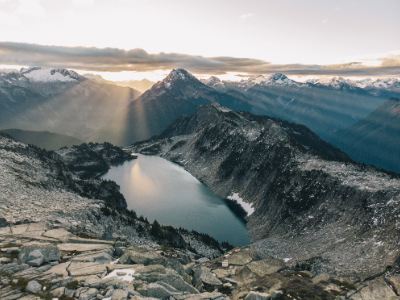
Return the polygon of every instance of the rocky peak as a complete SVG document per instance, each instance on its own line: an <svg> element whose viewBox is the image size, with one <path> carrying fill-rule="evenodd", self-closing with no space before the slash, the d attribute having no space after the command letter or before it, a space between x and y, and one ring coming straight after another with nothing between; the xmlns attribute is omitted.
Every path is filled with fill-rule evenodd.
<svg viewBox="0 0 400 300"><path fill-rule="evenodd" d="M294 81L290 79L285 75L280 73L276 73L268 78L268 80L264 83L267 85L300 85Z"/></svg>
<svg viewBox="0 0 400 300"><path fill-rule="evenodd" d="M215 84L222 83L222 82L219 78L215 76L211 76L211 77L203 81L202 82L208 85L209 84Z"/></svg>

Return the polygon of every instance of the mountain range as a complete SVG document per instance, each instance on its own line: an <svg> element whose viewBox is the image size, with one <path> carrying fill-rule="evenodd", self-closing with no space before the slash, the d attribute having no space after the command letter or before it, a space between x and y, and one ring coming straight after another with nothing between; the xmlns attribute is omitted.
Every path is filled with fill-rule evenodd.
<svg viewBox="0 0 400 300"><path fill-rule="evenodd" d="M9 72L0 72L0 128L14 128L39 131L50 131L73 136L85 141L89 136L107 124L115 115L118 111L124 108L142 93L127 87L122 87L89 79L71 70L61 69L53 69L36 67Z"/></svg>
<svg viewBox="0 0 400 300"><path fill-rule="evenodd" d="M248 234L252 241L252 245L270 257L310 262L318 273L326 272L366 278L384 271L386 266L394 264L399 254L397 233L398 215L393 213L400 202L400 180L392 174L354 163L347 154L321 139L307 127L267 116L259 116L246 112L236 112L215 103L200 107L193 116L182 116L172 124L160 135L149 140L136 143L129 148L137 153L160 156L182 166L222 198L235 194L254 207L254 211L248 218Z"/></svg>
<svg viewBox="0 0 400 300"><path fill-rule="evenodd" d="M193 114L199 106L214 102L234 110L246 111L259 115L266 115L305 125L321 137L348 152L354 160L374 165L398 172L397 159L394 148L388 144L396 145L396 130L389 131L387 123L391 116L377 118L373 116L375 125L381 127L380 134L371 126L362 125L372 121L369 115L387 100L388 95L400 95L400 82L396 79L368 79L356 81L340 78L334 78L328 81L316 80L305 82L298 82L278 73L267 78L260 75L238 82L222 81L214 76L201 81L183 69L174 70L163 80L158 82L143 94L128 87L121 87L112 82L108 82L98 75L86 74L82 76L71 70L40 68L25 69L0 73L0 128L15 128L38 131L48 130L77 138L83 141L97 142L101 143L107 141L117 145L126 145L158 135L171 123L184 114ZM354 129L358 122L363 126L362 135L360 129ZM357 138L351 130L356 130L361 136ZM366 147L365 138L369 134L368 143L371 147ZM352 137L361 141L353 143ZM383 135L382 126L386 126Z"/></svg>
<svg viewBox="0 0 400 300"><path fill-rule="evenodd" d="M165 128L183 114L193 114L199 106L212 102L216 102L236 110L251 111L255 110L261 113L267 114L267 109L255 101L234 90L223 93L217 92L212 88L204 84L195 77L183 69L178 69L172 71L165 79L154 84L151 89L147 91L137 99L129 104L126 110L120 112L111 123L90 137L90 141L97 142L101 142L108 141L117 145L128 145L136 141L147 139L154 135L160 134Z"/></svg>
<svg viewBox="0 0 400 300"><path fill-rule="evenodd" d="M222 81L216 77L212 77L202 82L220 92L235 90L240 92L244 95L261 103L268 109L267 115L278 117L293 122L305 125L326 140L331 141L331 135L337 131L348 127L365 117L381 104L388 99L388 95L396 96L400 93L400 86L397 79L388 79L386 85L381 84L384 80L371 81L363 86L359 83L349 81L342 78L334 78L327 82L317 80L303 83L292 80L282 74L278 73L266 78L261 75L250 77L249 79L236 82ZM252 113L263 114L256 111Z"/></svg>

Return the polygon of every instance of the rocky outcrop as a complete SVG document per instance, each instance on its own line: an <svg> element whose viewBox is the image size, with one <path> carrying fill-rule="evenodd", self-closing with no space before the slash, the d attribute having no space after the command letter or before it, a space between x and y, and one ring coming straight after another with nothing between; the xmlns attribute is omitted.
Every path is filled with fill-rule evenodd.
<svg viewBox="0 0 400 300"><path fill-rule="evenodd" d="M323 276L312 271L299 271L298 266L293 263L265 258L265 254L253 248L247 247L236 248L212 260L194 258L190 252L172 248L165 252L159 245L135 247L125 241L124 245L130 253L130 257L162 258L162 260L142 261L149 264L136 263L132 260L127 263L115 250L123 242L112 240L95 240L75 237L72 231L63 239L53 239L43 246L40 236L24 236L22 231L16 231L18 224L10 227L8 233L0 235L0 257L10 256L5 250L12 244L19 255L23 259L26 249L40 249L44 255L42 266L30 266L17 259L4 262L0 267L0 299L41 299L56 298L68 300L97 299L168 299L172 300L201 299L306 299L352 299L398 299L391 286L396 278L395 269L382 276L364 281L353 281L339 277ZM100 252L110 253L110 259L106 261L86 261L81 258L96 256ZM42 251L44 247L49 245L58 249L61 254L56 260L51 251ZM53 231L51 223L47 223L45 233ZM68 232L67 228L58 228L63 230Z"/></svg>
<svg viewBox="0 0 400 300"><path fill-rule="evenodd" d="M235 193L244 202L252 205L254 212L248 218L248 234L253 242L252 247L259 249L271 258L299 262L312 268L319 273L343 274L365 278L384 271L387 266L394 264L399 254L397 245L400 220L393 212L400 201L400 181L387 173L354 163L349 156L321 139L306 127L265 116L257 116L243 112L235 112L217 104L200 107L194 116L182 116L161 134L147 141L136 143L129 148L142 154L157 155L178 163L223 199Z"/></svg>
<svg viewBox="0 0 400 300"><path fill-rule="evenodd" d="M83 179L89 179L105 173L109 170L111 166L122 164L123 162L138 158L129 152L124 151L119 147L114 146L109 143L105 142L101 144L95 143L82 144L78 146L64 147L55 152L60 156L62 161L76 174Z"/></svg>

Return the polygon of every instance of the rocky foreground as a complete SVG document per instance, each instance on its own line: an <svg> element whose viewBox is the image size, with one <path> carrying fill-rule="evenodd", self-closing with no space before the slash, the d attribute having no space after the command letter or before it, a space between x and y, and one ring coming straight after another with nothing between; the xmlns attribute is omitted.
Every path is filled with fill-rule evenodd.
<svg viewBox="0 0 400 300"><path fill-rule="evenodd" d="M395 292L400 290L400 276L396 275L392 276L373 278L367 281L353 283L347 278L332 278L327 274L317 274L307 270L307 266L298 266L276 259L266 258L258 250L246 247L236 248L213 260L195 257L184 250L154 244L137 247L125 241L81 238L73 234L60 224L41 222L0 227L0 298L4 300L23 299L48 299L79 300L102 299L112 300L137 299L245 299L250 300L259 299L400 299Z"/></svg>

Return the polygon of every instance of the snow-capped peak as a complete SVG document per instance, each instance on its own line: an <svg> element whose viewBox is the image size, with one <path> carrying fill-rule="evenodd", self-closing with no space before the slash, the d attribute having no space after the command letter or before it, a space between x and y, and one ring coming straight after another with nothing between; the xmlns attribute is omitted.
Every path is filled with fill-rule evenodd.
<svg viewBox="0 0 400 300"><path fill-rule="evenodd" d="M217 84L222 82L219 78L215 76L212 76L207 79L201 80L204 84L209 85Z"/></svg>
<svg viewBox="0 0 400 300"><path fill-rule="evenodd" d="M20 72L24 77L28 79L32 82L73 82L78 80L81 76L75 72L71 70L63 69L55 69L39 67L35 67L31 68L22 68Z"/></svg>
<svg viewBox="0 0 400 300"><path fill-rule="evenodd" d="M261 84L261 83L266 81L268 79L266 78L262 75L256 75L251 77L247 80L248 82L253 84L253 85L257 84Z"/></svg>
<svg viewBox="0 0 400 300"><path fill-rule="evenodd" d="M192 80L198 81L194 76L185 70L183 69L173 69L168 75L162 82L165 88L166 88L170 89L172 84L179 81L194 81Z"/></svg>

